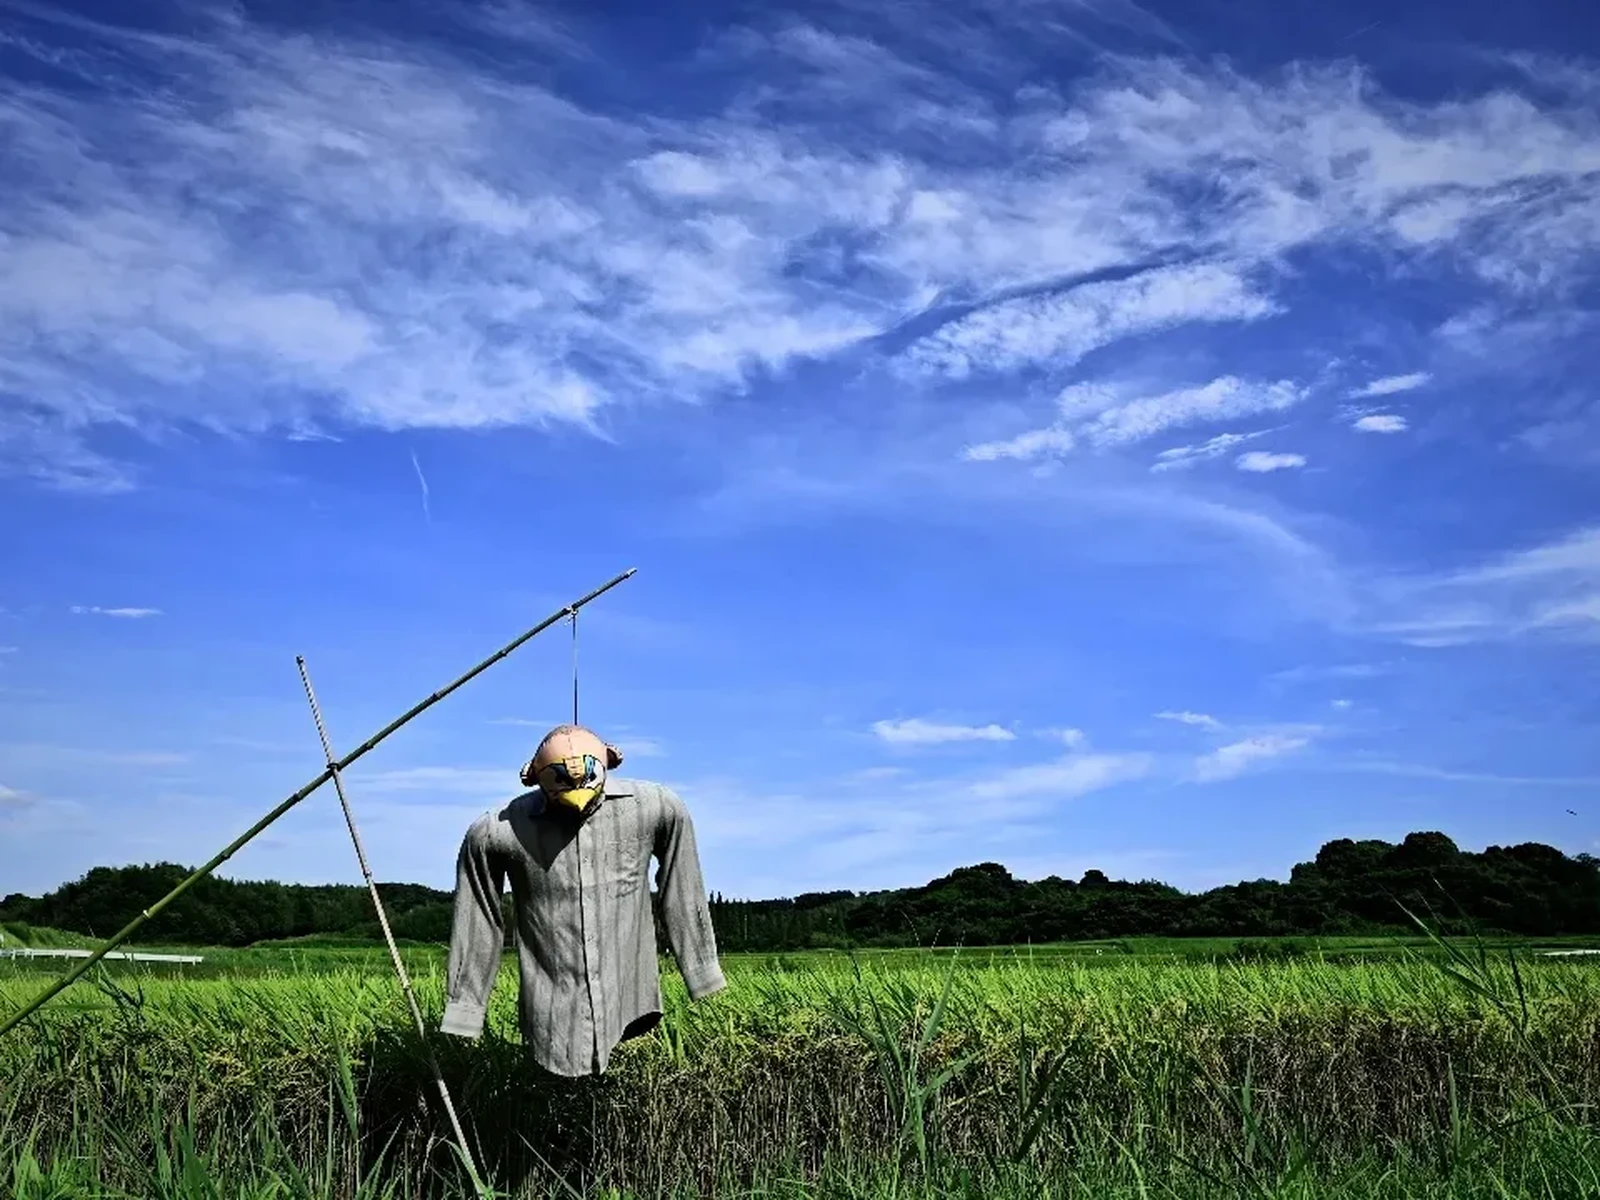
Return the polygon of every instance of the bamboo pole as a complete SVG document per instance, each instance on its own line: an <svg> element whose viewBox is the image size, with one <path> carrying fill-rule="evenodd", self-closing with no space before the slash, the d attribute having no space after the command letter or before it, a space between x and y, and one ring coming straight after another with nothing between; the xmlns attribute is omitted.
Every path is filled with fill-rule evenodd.
<svg viewBox="0 0 1600 1200"><path fill-rule="evenodd" d="M168 907L171 903L329 779L335 771L347 768L408 722L523 645L533 637L633 575L637 568L631 568L527 630L451 683L431 694L338 761L325 767L316 777L297 790L161 899L142 912L87 959L0 1024L1 1038L85 973L107 953L127 941L138 928Z"/></svg>
<svg viewBox="0 0 1600 1200"><path fill-rule="evenodd" d="M315 725L360 867L375 907L379 923L443 1105L473 1185L480 1198L491 1196L480 1174L464 1133L442 1072L432 1047L418 1002L392 932L380 894L368 862L316 696L304 657L297 656L296 661Z"/></svg>

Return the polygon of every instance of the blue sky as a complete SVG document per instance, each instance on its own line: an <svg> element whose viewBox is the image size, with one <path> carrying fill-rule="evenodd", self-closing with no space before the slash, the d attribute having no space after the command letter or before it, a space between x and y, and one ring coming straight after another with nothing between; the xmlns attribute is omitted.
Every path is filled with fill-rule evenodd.
<svg viewBox="0 0 1600 1200"><path fill-rule="evenodd" d="M582 716L628 753L627 772L676 786L695 813L709 886L732 896L908 885L986 858L1029 878L1099 869L1195 887L1286 873L1325 840L1441 829L1469 848L1539 839L1573 853L1600 850L1600 396L1600 33L1579 4L1136 5L1117 0L721 6L347 5L36 5L0 6L0 892L47 890L97 864L205 859L319 769L293 656L306 655L336 743L346 748L530 624L628 566L640 571L581 618ZM569 703L571 641L558 627L433 710L351 770L351 793L379 877L449 886L461 831L516 790L515 770ZM236 856L225 875L359 882L333 793L322 791Z"/></svg>

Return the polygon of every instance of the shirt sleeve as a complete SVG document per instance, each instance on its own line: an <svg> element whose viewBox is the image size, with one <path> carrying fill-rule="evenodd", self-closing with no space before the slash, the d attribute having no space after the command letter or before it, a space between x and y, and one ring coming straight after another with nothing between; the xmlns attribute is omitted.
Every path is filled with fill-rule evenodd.
<svg viewBox="0 0 1600 1200"><path fill-rule="evenodd" d="M446 1005L440 1027L442 1032L473 1038L481 1035L489 999L499 968L504 945L504 919L501 901L506 871L491 842L493 816L486 814L471 825L459 850L447 979Z"/></svg>
<svg viewBox="0 0 1600 1200"><path fill-rule="evenodd" d="M684 803L672 790L661 787L662 817L656 833L654 850L659 860L656 883L661 899L662 919L675 960L691 998L697 1000L722 990L727 985L718 960L713 928L699 860L692 821Z"/></svg>

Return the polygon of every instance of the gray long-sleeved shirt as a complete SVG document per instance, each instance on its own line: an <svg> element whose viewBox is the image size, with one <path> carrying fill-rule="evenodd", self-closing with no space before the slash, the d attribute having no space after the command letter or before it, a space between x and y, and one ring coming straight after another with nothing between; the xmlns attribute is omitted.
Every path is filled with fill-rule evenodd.
<svg viewBox="0 0 1600 1200"><path fill-rule="evenodd" d="M574 1076L604 1071L615 1046L661 1012L660 982L648 871L650 857L659 859L656 883L661 894L663 920L677 965L694 1000L724 988L692 824L684 802L667 787L643 781L608 779L604 794L580 819L561 811L549 811L538 788L518 796L498 813L485 813L468 830L459 853L443 1032L479 1037L505 942L501 901L507 875L513 891L519 965L521 1030L539 1065L556 1074Z"/></svg>

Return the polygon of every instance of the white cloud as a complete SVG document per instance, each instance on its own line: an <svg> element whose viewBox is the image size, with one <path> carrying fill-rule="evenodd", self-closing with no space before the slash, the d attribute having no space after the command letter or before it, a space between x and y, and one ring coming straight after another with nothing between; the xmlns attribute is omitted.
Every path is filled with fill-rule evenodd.
<svg viewBox="0 0 1600 1200"><path fill-rule="evenodd" d="M1288 381L1260 384L1225 375L1202 386L1124 401L1097 413L1086 425L1087 436L1098 445L1111 446L1140 441L1170 428L1287 409L1305 399L1306 390ZM1071 388L1061 399L1064 416L1083 410L1086 398Z"/></svg>
<svg viewBox="0 0 1600 1200"><path fill-rule="evenodd" d="M983 799L1042 795L1070 798L1143 777L1149 772L1153 760L1146 754L1097 754L1073 756L1057 762L1024 766L1009 769L992 778L972 783L968 789L972 795Z"/></svg>
<svg viewBox="0 0 1600 1200"><path fill-rule="evenodd" d="M873 766L850 772L844 777L847 782L877 782L904 777L907 773L907 768L894 766Z"/></svg>
<svg viewBox="0 0 1600 1200"><path fill-rule="evenodd" d="M1043 731L1042 736L1060 742L1065 745L1072 748L1083 746L1087 739L1083 730L1077 728L1067 727L1066 728L1052 729Z"/></svg>
<svg viewBox="0 0 1600 1200"><path fill-rule="evenodd" d="M1538 626L1573 624L1600 623L1600 591L1571 600L1552 602L1541 606L1534 612L1533 623Z"/></svg>
<svg viewBox="0 0 1600 1200"><path fill-rule="evenodd" d="M1305 399L1306 390L1288 381L1261 384L1226 375L1201 386L1148 395L1130 395L1122 389L1102 384L1077 384L1062 391L1056 400L1060 416L1057 425L1025 433L1009 440L968 447L963 456L969 460L990 461L1001 458L1036 458L1048 453L1065 454L1082 442L1103 450L1143 441L1170 429L1285 409ZM1222 434L1197 447L1183 447L1161 453L1157 469L1217 455L1256 435Z"/></svg>
<svg viewBox="0 0 1600 1200"><path fill-rule="evenodd" d="M1353 426L1358 431L1389 434L1403 432L1409 427L1405 417L1395 414L1369 414L1360 417L1354 421Z"/></svg>
<svg viewBox="0 0 1600 1200"><path fill-rule="evenodd" d="M1600 786L1600 776L1522 776L1483 772L1457 771L1421 764L1363 759L1347 759L1329 764L1339 770L1378 773L1448 782L1535 786L1592 788Z"/></svg>
<svg viewBox="0 0 1600 1200"><path fill-rule="evenodd" d="M920 884L955 867L986 858L1009 863L1049 850L1058 839L1052 829L1061 802L1148 776L1154 763L1142 754L1071 755L1057 761L1031 763L998 771L972 770L941 777L875 771L841 779L838 786L812 784L775 793L736 779L667 779L692 809L708 876L728 881L723 890L776 896L829 887L868 888ZM809 836L796 841L790 818L798 804L807 808ZM871 804L861 804L862 784L870 784ZM753 871L768 882L752 882Z"/></svg>
<svg viewBox="0 0 1600 1200"><path fill-rule="evenodd" d="M19 648L15 646L0 646L0 655L9 655L17 652Z"/></svg>
<svg viewBox="0 0 1600 1200"><path fill-rule="evenodd" d="M1170 448L1157 454L1157 462L1151 467L1152 471L1162 471L1183 468L1199 461L1220 457L1235 447L1261 436L1267 431L1262 430L1246 434L1226 433L1214 436L1203 443Z"/></svg>
<svg viewBox="0 0 1600 1200"><path fill-rule="evenodd" d="M1249 451L1239 457L1235 462L1239 470L1254 473L1266 473L1286 469L1302 468L1307 461L1304 456L1293 453L1277 453L1258 451Z"/></svg>
<svg viewBox="0 0 1600 1200"><path fill-rule="evenodd" d="M495 768L473 768L450 766L423 766L370 772L355 767L343 774L354 790L383 795L418 792L433 794L468 795L485 800L503 796L507 800L523 790L517 775L517 767Z"/></svg>
<svg viewBox="0 0 1600 1200"><path fill-rule="evenodd" d="M99 615L125 619L138 619L162 615L162 610L151 608L123 607L107 608L96 606L72 606L70 611L75 614Z"/></svg>
<svg viewBox="0 0 1600 1200"><path fill-rule="evenodd" d="M111 493L132 486L134 473L97 447L102 430L160 433L179 428L310 436L342 424L384 429L574 425L598 433L611 405L712 397L816 356L876 352L869 339L954 310L962 315L912 339L899 364L928 379L1061 366L1120 340L1205 323L1259 321L1283 308L1273 288L1275 262L1306 246L1359 246L1408 272L1461 267L1507 295L1559 297L1582 278L1600 243L1591 179L1600 164L1590 93L1566 75L1430 103L1390 95L1357 67L1309 62L1264 78L1180 60L1116 58L1075 86L986 96L923 60L927 19L881 18L918 47L916 63L883 43L801 25L743 39L742 87L723 111L694 116L598 111L435 44L274 30L232 15L186 37L111 30L73 40L74 77L39 72L5 91L8 204L0 215L0 389L24 399L0 417L0 465L53 486ZM517 6L486 18L532 48L581 55L575 34ZM53 56L47 10L24 52ZM945 48L974 41L953 15L940 23ZM1137 439L1133 412L1105 436ZM985 59L1001 78L1030 64ZM263 237L258 213L289 214ZM707 61L670 64L678 81Z"/></svg>
<svg viewBox="0 0 1600 1200"><path fill-rule="evenodd" d="M1344 710L1351 708L1353 704L1351 700L1343 698L1336 698L1331 701L1331 706L1337 709Z"/></svg>
<svg viewBox="0 0 1600 1200"><path fill-rule="evenodd" d="M973 741L1010 741L1015 739L1015 733L996 724L981 726L936 723L914 718L896 721L882 720L873 723L872 730L881 739L894 745L926 745Z"/></svg>
<svg viewBox="0 0 1600 1200"><path fill-rule="evenodd" d="M163 751L131 751L125 752L105 751L94 754L100 760L117 765L151 767L175 766L185 764L191 761L192 756L186 753Z"/></svg>
<svg viewBox="0 0 1600 1200"><path fill-rule="evenodd" d="M170 779L170 769L189 766L195 758L188 752L154 749L120 749L97 745L74 745L45 742L0 742L0 767L15 778L19 773L25 780L36 775L57 779L64 773L81 770L103 783L106 779L117 779L130 786L139 778Z"/></svg>
<svg viewBox="0 0 1600 1200"><path fill-rule="evenodd" d="M1600 575L1600 525L1578 530L1563 537L1526 550L1510 553L1487 565L1463 571L1452 577L1451 582L1464 585L1526 582L1557 576L1578 575L1590 580Z"/></svg>
<svg viewBox="0 0 1600 1200"><path fill-rule="evenodd" d="M1157 268L1123 280L1082 285L1067 292L1000 301L952 322L916 342L905 354L904 365L909 372L961 379L975 373L1011 372L1036 363L1059 368L1072 365L1092 351L1124 337L1195 321L1248 321L1275 313L1274 304L1253 290L1236 271L1220 266L1205 265L1197 267Z"/></svg>
<svg viewBox="0 0 1600 1200"><path fill-rule="evenodd" d="M1379 378L1349 393L1351 398L1363 398L1389 395L1424 387L1433 377L1426 371Z"/></svg>
<svg viewBox="0 0 1600 1200"><path fill-rule="evenodd" d="M1441 647L1538 635L1584 640L1600 637L1600 527L1589 527L1533 547L1501 556L1479 566L1429 575L1380 579L1373 584L1371 631L1387 634L1415 646Z"/></svg>
<svg viewBox="0 0 1600 1200"><path fill-rule="evenodd" d="M1293 753L1308 744L1308 738L1284 734L1266 734L1244 739L1219 748L1196 759L1194 765L1194 778L1201 782L1214 782L1237 777L1256 763Z"/></svg>
<svg viewBox="0 0 1600 1200"><path fill-rule="evenodd" d="M0 784L0 810L9 809L19 809L32 803L32 798L23 792Z"/></svg>
<svg viewBox="0 0 1600 1200"><path fill-rule="evenodd" d="M1030 460L1054 453L1067 453L1076 443L1072 433L1064 429L1048 428L1028 432L1006 441L982 443L969 446L962 455L969 461L993 461L1001 459Z"/></svg>
<svg viewBox="0 0 1600 1200"><path fill-rule="evenodd" d="M664 743L657 739L646 737L618 737L613 740L626 758L632 759L664 757L667 753Z"/></svg>
<svg viewBox="0 0 1600 1200"><path fill-rule="evenodd" d="M1301 681L1326 678L1333 679L1361 679L1372 678L1390 673L1394 669L1391 663L1347 663L1324 666L1306 665L1283 670L1275 673L1273 678L1286 681Z"/></svg>
<svg viewBox="0 0 1600 1200"><path fill-rule="evenodd" d="M1163 711L1155 714L1156 718L1180 723L1210 730L1215 730L1223 728L1222 723L1210 715L1191 711Z"/></svg>
<svg viewBox="0 0 1600 1200"><path fill-rule="evenodd" d="M484 4L451 13L454 19L489 32L498 39L522 43L570 57L588 58L588 53L573 31L542 7L519 0L489 0Z"/></svg>

